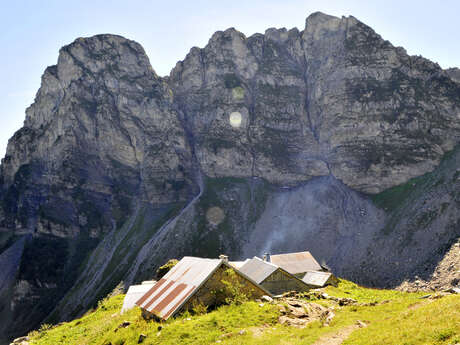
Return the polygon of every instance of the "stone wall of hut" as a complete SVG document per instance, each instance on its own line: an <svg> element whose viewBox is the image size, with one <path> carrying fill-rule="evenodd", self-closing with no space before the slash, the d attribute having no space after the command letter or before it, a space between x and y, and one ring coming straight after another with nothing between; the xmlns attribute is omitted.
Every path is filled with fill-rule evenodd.
<svg viewBox="0 0 460 345"><path fill-rule="evenodd" d="M282 270L279 269L273 273L262 282L261 284L264 288L270 292L275 295L281 294L285 292L290 291L304 292L309 290L309 286L298 280L294 278Z"/></svg>
<svg viewBox="0 0 460 345"><path fill-rule="evenodd" d="M251 299L255 299L267 294L265 291L240 275L233 269L221 265L207 281L183 306L182 310L188 310L193 311L196 306L201 305L208 307L208 310L214 308L219 305L226 303L227 299L232 297L233 289ZM230 283L231 287L228 286L222 282L226 281ZM233 272L233 274L229 274L229 270Z"/></svg>

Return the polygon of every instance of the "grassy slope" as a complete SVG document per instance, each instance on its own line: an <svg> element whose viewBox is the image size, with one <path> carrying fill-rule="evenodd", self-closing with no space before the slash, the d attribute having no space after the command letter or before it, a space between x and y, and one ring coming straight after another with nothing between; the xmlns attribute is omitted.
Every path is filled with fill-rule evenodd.
<svg viewBox="0 0 460 345"><path fill-rule="evenodd" d="M312 322L304 330L277 324L278 307L266 303L262 308L256 302L248 302L240 306L223 306L217 310L201 316L182 315L163 324L163 328L159 333L157 323L143 320L139 309L134 309L122 315L118 315L123 299L123 295L113 297L100 303L96 311L88 314L81 318L48 330L45 324L39 332L35 331L30 334L34 345L63 344L110 344L114 345L127 344L136 344L140 333L148 335L143 344L210 344L220 340L222 344L311 344L321 336L332 334L345 327L355 324L358 319L370 324L367 328L358 329L346 340L345 344L448 344L460 342L460 296L450 296L434 300L420 299L421 293L406 293L389 290L378 290L363 288L343 280L337 288L330 287L325 290L331 295L342 297L351 297L362 303L389 301L375 306L356 306L336 307L336 316L330 326L325 327L319 322ZM125 320L132 322L129 327L116 329ZM239 330L245 330L244 334L239 334Z"/></svg>

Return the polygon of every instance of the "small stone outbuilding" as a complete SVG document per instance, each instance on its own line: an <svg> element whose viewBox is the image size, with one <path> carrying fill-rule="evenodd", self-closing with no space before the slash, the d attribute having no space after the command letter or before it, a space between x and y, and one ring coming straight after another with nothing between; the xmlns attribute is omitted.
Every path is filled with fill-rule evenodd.
<svg viewBox="0 0 460 345"><path fill-rule="evenodd" d="M142 308L144 317L165 320L181 311L188 310L192 311L198 306L204 306L210 308L225 303L235 289L249 298L255 299L267 295L272 296L269 292L250 278L230 265L226 259L211 259L191 257L183 257L176 265L135 303ZM232 289L227 285L231 284Z"/></svg>
<svg viewBox="0 0 460 345"><path fill-rule="evenodd" d="M299 292L308 291L310 287L300 279L274 264L263 260L257 257L254 257L246 262L239 270L251 278L257 283L273 294L276 295L289 291L297 291Z"/></svg>

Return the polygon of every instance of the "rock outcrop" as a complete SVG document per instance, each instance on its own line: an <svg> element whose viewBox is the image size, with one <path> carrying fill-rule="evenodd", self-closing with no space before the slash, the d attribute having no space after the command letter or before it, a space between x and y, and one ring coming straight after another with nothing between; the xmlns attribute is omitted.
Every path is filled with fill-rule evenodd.
<svg viewBox="0 0 460 345"><path fill-rule="evenodd" d="M188 200L191 190L191 154L184 132L172 103L172 92L165 82L154 73L141 46L134 42L114 35L101 35L89 38L81 38L61 49L57 65L47 68L42 78L42 85L33 104L27 109L24 127L15 134L9 143L7 153L2 162L2 187L6 202L4 227L22 228L34 232L64 237L78 235L82 228L91 229L90 236L95 237L111 228L112 220L120 221L119 217L113 216L129 210L129 200L136 198L153 203L164 203Z"/></svg>
<svg viewBox="0 0 460 345"><path fill-rule="evenodd" d="M450 68L446 70L446 71L452 80L456 81L456 82L460 83L460 69L458 68Z"/></svg>
<svg viewBox="0 0 460 345"><path fill-rule="evenodd" d="M445 70L425 58L407 55L404 49L392 45L354 17L337 18L316 12L307 18L304 30L273 29L248 37L234 29L216 32L203 49L194 47L165 79L157 76L140 44L111 34L79 39L61 49L57 64L46 69L34 103L27 110L24 125L11 139L0 172L0 253L22 242L20 264L2 292L15 302L1 307L12 316L5 328L11 337L40 323L62 320L84 312L119 283L151 278L157 267L170 258L190 255L214 256L225 252L236 259L268 251L309 250L327 263L337 274L365 284L394 287L423 267L429 275L434 263L460 235L459 196L460 83L458 69Z"/></svg>
<svg viewBox="0 0 460 345"><path fill-rule="evenodd" d="M442 289L456 293L460 293L460 239L455 243L454 243L444 256L440 262L438 257L431 261L429 266L435 266L435 270L426 272L414 272L419 273L426 279L421 278L417 274L409 281L405 281L397 288L403 291L418 291L422 290L429 291L438 291Z"/></svg>
<svg viewBox="0 0 460 345"><path fill-rule="evenodd" d="M274 184L291 185L308 180L315 176L333 175L355 190L370 193L377 193L431 170L438 164L443 154L451 150L459 139L459 86L437 65L423 58L408 56L403 48L395 47L376 34L373 30L352 17L341 19L317 13L307 18L305 31L268 29L264 35L257 34L248 38L234 29L215 33L204 49L193 48L184 60L178 63L171 73L170 80L178 105L191 130L196 136L195 148L200 165L208 177L241 177L258 176ZM241 124L233 126L229 120L232 113L240 114Z"/></svg>

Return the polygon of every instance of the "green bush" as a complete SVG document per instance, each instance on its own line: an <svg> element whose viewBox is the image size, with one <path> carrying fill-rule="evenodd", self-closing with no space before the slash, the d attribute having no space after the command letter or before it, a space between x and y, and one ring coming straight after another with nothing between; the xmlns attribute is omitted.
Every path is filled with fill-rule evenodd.
<svg viewBox="0 0 460 345"><path fill-rule="evenodd" d="M159 267L156 273L157 275L157 279L160 279L170 271L179 261L176 259L169 259L167 263L162 266Z"/></svg>
<svg viewBox="0 0 460 345"><path fill-rule="evenodd" d="M224 293L226 296L225 301L227 304L240 305L247 301L248 301L248 296L244 292L244 285L239 281L237 276L234 270L229 268L224 272L225 278L220 281L224 284Z"/></svg>

